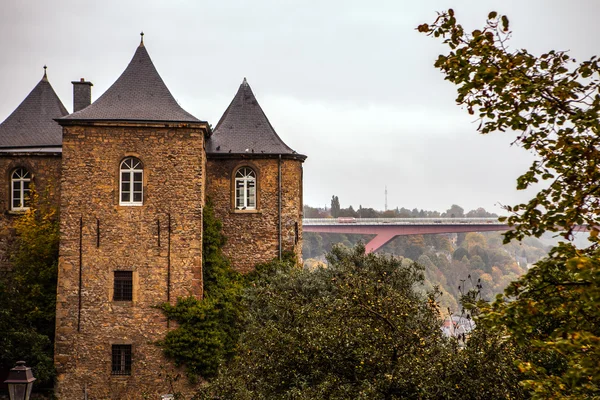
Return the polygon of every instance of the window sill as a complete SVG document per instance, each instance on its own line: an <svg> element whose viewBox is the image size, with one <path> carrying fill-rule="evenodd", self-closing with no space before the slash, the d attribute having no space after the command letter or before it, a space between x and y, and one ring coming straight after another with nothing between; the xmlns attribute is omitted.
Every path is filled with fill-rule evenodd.
<svg viewBox="0 0 600 400"><path fill-rule="evenodd" d="M30 210L28 209L23 209L19 210L7 210L7 214L12 215L21 215L25 214Z"/></svg>
<svg viewBox="0 0 600 400"><path fill-rule="evenodd" d="M123 307L125 308L134 306L134 302L132 301L120 301L114 300L113 299L112 304L119 307Z"/></svg>
<svg viewBox="0 0 600 400"><path fill-rule="evenodd" d="M255 209L249 210L234 209L229 211L232 214L262 214L262 211L260 210Z"/></svg>
<svg viewBox="0 0 600 400"><path fill-rule="evenodd" d="M131 378L132 376L132 374L131 373L127 374L115 374L111 373L110 378L116 380L127 380Z"/></svg>

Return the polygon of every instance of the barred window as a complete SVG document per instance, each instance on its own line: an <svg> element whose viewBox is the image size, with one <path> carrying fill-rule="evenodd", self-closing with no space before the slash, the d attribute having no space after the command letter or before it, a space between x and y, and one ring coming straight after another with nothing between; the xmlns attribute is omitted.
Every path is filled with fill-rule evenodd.
<svg viewBox="0 0 600 400"><path fill-rule="evenodd" d="M112 375L131 375L132 355L132 345L126 345L120 344L118 345L112 345Z"/></svg>
<svg viewBox="0 0 600 400"><path fill-rule="evenodd" d="M134 157L128 157L121 162L120 169L120 205L143 205L143 167L141 161Z"/></svg>
<svg viewBox="0 0 600 400"><path fill-rule="evenodd" d="M256 175L255 171L248 167L242 167L236 171L235 178L235 208L239 210L256 210Z"/></svg>
<svg viewBox="0 0 600 400"><path fill-rule="evenodd" d="M132 301L133 283L132 275L132 271L114 271L114 286L113 301Z"/></svg>
<svg viewBox="0 0 600 400"><path fill-rule="evenodd" d="M11 210L16 211L20 211L29 209L31 175L29 171L23 168L16 168L11 175Z"/></svg>

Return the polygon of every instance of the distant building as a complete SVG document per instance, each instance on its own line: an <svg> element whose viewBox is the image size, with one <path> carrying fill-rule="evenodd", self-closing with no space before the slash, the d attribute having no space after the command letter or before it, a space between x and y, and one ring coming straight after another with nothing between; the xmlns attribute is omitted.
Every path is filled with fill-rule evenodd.
<svg viewBox="0 0 600 400"><path fill-rule="evenodd" d="M449 318L445 318L445 319L442 325L442 331L444 336L448 337L461 338L464 340L465 336L469 334L476 326L475 322L470 318L458 315L453 315Z"/></svg>
<svg viewBox="0 0 600 400"><path fill-rule="evenodd" d="M6 242L10 240L12 219L28 209L30 189L47 190L60 209L60 248L55 357L58 376L56 393L59 399L90 398L124 398L126 394L155 396L167 392L164 368L170 367L155 343L170 329L163 314L152 306L164 301L174 303L179 296L202 296L202 214L207 197L211 198L228 240L225 250L237 270L248 271L257 263L268 261L288 251L300 258L302 239L302 164L306 157L293 151L277 136L245 79L213 132L207 122L198 119L179 106L156 70L142 41L124 72L103 95L91 104L91 82L74 81L74 112L69 115L45 75L25 100L0 126L0 167L4 172L5 184L0 186L3 214L0 220L0 254L5 255ZM0 267L9 268L6 257L0 259Z"/></svg>

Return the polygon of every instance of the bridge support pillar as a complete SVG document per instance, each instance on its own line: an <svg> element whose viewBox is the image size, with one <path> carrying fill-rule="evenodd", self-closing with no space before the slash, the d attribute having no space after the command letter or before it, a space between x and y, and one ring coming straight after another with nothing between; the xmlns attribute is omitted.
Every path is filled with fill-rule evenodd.
<svg viewBox="0 0 600 400"><path fill-rule="evenodd" d="M398 234L397 232L387 231L383 231L375 236L374 238L365 245L365 250L367 254L375 251L382 247L396 237Z"/></svg>

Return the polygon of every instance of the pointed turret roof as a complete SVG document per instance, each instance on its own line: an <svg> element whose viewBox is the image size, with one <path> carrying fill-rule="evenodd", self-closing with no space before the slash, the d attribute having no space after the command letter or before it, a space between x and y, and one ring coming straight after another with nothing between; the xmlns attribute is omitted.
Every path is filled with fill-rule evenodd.
<svg viewBox="0 0 600 400"><path fill-rule="evenodd" d="M4 122L0 123L0 148L62 147L62 128L53 120L68 115L68 112L58 97L48 80L44 65L44 75L40 81L23 101Z"/></svg>
<svg viewBox="0 0 600 400"><path fill-rule="evenodd" d="M187 122L194 123L203 122L181 108L158 73L148 53L142 40L127 68L108 90L91 105L58 121L64 123L71 121L132 121L155 122Z"/></svg>
<svg viewBox="0 0 600 400"><path fill-rule="evenodd" d="M286 145L277 134L257 101L245 77L237 93L221 118L207 143L207 154L214 155L243 154L256 156L267 155L284 155L304 160L306 156L299 154Z"/></svg>

